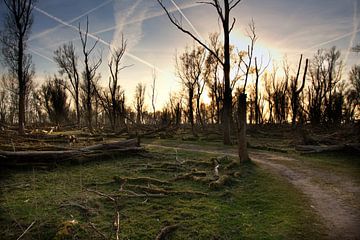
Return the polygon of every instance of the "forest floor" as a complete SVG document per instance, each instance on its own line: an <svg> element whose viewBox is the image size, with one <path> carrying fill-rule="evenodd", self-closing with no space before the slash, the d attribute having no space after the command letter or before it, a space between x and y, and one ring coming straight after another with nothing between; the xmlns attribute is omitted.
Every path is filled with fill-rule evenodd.
<svg viewBox="0 0 360 240"><path fill-rule="evenodd" d="M339 153L316 154L301 156L294 154L279 153L267 151L252 150L250 153L250 158L261 167L277 174L283 177L304 193L310 200L309 208L313 208L324 222L327 228L327 234L329 239L360 239L360 157L356 156ZM201 152L216 154L222 154L234 157L237 156L235 148L219 149L218 147L193 144L182 144L173 146L167 141L166 147L163 143L147 144L151 147L160 147L174 149L174 148L198 153Z"/></svg>
<svg viewBox="0 0 360 240"><path fill-rule="evenodd" d="M336 152L301 154L293 149L305 139L320 146L341 141L345 143L356 142L357 134L349 131L330 133L311 132L310 137L285 129L271 129L249 130L249 149L252 163L243 165L233 164L237 161L236 146L223 146L217 134L209 134L196 138L181 130L176 135L152 136L141 140L145 150L137 153L120 154L81 164L65 164L48 167L30 167L22 169L1 169L0 182L0 239L41 239L118 239L192 239L360 239L360 156L351 152ZM61 150L116 140L116 136L91 136L76 130L51 134L45 139L33 135L21 140L8 133L6 138L0 139L0 149L8 151L31 150ZM69 135L76 135L78 141L73 146L67 141Z"/></svg>

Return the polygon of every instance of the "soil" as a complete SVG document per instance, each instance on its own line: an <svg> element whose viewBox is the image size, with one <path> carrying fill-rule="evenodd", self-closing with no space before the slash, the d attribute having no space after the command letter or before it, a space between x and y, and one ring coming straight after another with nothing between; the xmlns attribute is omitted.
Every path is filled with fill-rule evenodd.
<svg viewBox="0 0 360 240"><path fill-rule="evenodd" d="M357 181L349 176L340 175L326 170L314 169L304 164L299 160L295 158L271 152L259 151L250 151L250 158L260 166L285 178L308 197L311 203L310 208L313 208L324 222L328 230L327 235L328 239L347 239L351 240L360 239L360 203L358 202L360 198L360 187ZM231 156L237 157L236 150L232 149L225 150L217 148L201 147L189 144L176 146L176 148L189 151L210 153L213 154L225 154ZM152 146L175 149L173 147L168 147L150 144L146 146Z"/></svg>

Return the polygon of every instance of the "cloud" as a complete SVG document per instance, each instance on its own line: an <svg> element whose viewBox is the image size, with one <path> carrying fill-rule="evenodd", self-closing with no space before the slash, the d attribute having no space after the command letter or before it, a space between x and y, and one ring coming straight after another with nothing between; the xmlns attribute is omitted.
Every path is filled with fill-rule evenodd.
<svg viewBox="0 0 360 240"><path fill-rule="evenodd" d="M127 52L131 51L140 41L142 37L142 25L143 21L138 21L134 23L126 28L124 27L128 21L132 21L135 19L139 18L143 19L146 14L147 10L144 6L143 0L136 0L135 4L132 0L126 0L124 1L119 1L115 2L114 7L115 26L116 26L111 43L111 45L115 47L117 46L121 46L121 40L123 35L127 42ZM125 8L126 5L131 7Z"/></svg>
<svg viewBox="0 0 360 240"><path fill-rule="evenodd" d="M348 48L345 54L344 60L344 64L346 65L348 61L349 55L351 51L353 46L354 46L356 37L358 31L358 27L357 10L357 1L355 0L354 2L354 6L353 23L353 29L352 34L350 39Z"/></svg>

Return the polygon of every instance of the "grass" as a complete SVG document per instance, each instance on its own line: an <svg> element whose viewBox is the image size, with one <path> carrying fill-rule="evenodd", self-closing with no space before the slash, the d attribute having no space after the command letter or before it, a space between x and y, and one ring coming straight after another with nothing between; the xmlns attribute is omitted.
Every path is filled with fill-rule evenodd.
<svg viewBox="0 0 360 240"><path fill-rule="evenodd" d="M240 173L227 184L217 189L210 189L208 183L187 179L176 181L170 181L176 176L193 171L204 171L211 177L213 169L204 164L195 164L209 161L215 155L207 154L196 154L184 151L172 152L168 150L152 148L147 156L134 156L118 157L102 162L96 162L74 166L61 166L49 171L34 169L30 171L7 171L1 180L0 211L0 231L1 239L16 239L33 221L37 221L23 239L103 239L88 223L93 223L96 228L107 236L115 239L115 232L113 224L117 210L120 214L120 239L153 239L165 225L178 224L178 228L169 235L169 239L322 239L324 228L311 210L310 204L303 195L287 182L259 168L253 164L244 165L231 170ZM127 182L123 187L130 190L139 191L131 185L174 191L200 191L208 195L204 196L186 194L170 194L162 198L142 197L118 197L117 205L105 197L86 191L87 187L111 195L119 195L120 183L113 180L113 176L126 177L149 177L171 182L167 184L152 184L137 182ZM175 158L179 161L187 161L188 165L169 170L165 167L176 164ZM226 174L226 170L220 168L220 174ZM225 161L230 162L231 158Z"/></svg>
<svg viewBox="0 0 360 240"><path fill-rule="evenodd" d="M312 168L317 168L321 169L341 175L346 176L351 176L355 180L357 180L360 184L360 157L357 153L345 152L338 152L334 151L336 152L318 153L301 155L296 157Z"/></svg>

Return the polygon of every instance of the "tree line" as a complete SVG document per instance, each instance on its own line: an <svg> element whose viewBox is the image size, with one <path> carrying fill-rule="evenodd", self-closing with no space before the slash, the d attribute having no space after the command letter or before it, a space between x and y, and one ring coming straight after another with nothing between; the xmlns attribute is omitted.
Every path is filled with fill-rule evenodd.
<svg viewBox="0 0 360 240"><path fill-rule="evenodd" d="M181 81L182 88L177 92L170 93L169 100L163 109L156 109L156 72L152 76L152 83L150 87L150 108L145 108L146 86L142 83L138 84L134 93L129 96L120 85L121 70L130 66L123 65L122 61L128 43L123 36L119 46L111 46L108 64L109 78L106 88L99 85L100 75L97 70L103 62L102 57L95 53L99 41L89 42L89 20L84 28L79 24L78 32L81 42L80 55L71 41L55 49L53 58L58 67L58 72L39 87L34 87L33 81L35 70L27 45L33 20L32 11L36 0L3 0L7 10L1 35L2 63L8 71L2 74L0 94L0 121L1 125L18 124L19 133L24 134L26 125L38 125L50 123L58 125L71 123L79 127L86 127L91 131L104 127L115 132L128 130L129 126L148 125L172 125L190 124L192 133L196 136L199 129L206 129L207 124L218 125L224 134L224 144L231 144L230 133L240 122L238 111L241 105L247 124L279 124L290 123L295 127L300 124L320 124L335 125L358 121L360 112L360 65L354 65L346 78L340 52L336 47L318 50L311 59L304 59L300 54L298 66L291 66L286 59L269 69L270 61L264 63L261 57L254 55L258 38L254 21L250 22L247 32L249 42L248 49L240 50L230 44L229 37L235 25L235 19L231 21L231 10L235 8L240 1L226 1L222 4L216 0L205 2L216 10L222 23L222 33L211 33L207 41L199 39L190 32L183 28L180 22L170 14L162 1L158 0L172 23L183 32L193 38L194 42L177 55L175 65L177 76ZM126 105L128 97L133 99L133 106ZM359 46L353 48L354 54L359 54ZM204 101L205 95L210 100L207 105ZM243 106L239 102L240 98L244 101Z"/></svg>

